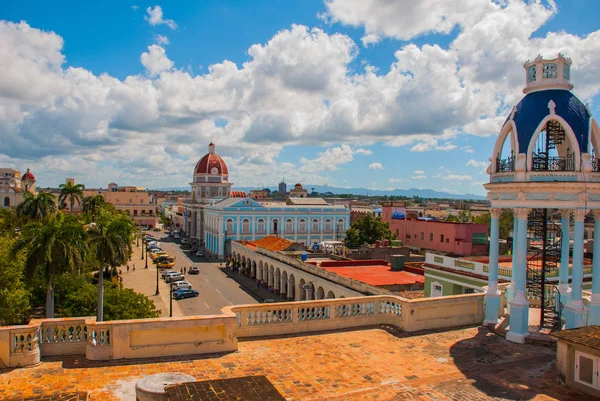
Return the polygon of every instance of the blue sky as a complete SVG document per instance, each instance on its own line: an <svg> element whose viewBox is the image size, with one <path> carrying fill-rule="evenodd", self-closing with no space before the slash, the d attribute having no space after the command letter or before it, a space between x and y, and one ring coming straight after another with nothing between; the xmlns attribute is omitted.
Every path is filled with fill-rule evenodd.
<svg viewBox="0 0 600 401"><path fill-rule="evenodd" d="M522 96L522 62L539 54L553 58L559 50L572 58L574 91L599 116L598 104L600 52L598 21L600 3L593 1L520 1L464 0L458 8L438 0L398 1L386 6L384 0L216 1L125 2L121 1L82 2L7 1L0 11L0 66L9 72L0 79L0 134L9 143L0 149L0 165L32 169L41 186L55 186L72 176L89 186L105 186L109 181L150 187L188 185L194 164L204 154L211 139L230 166L231 180L240 186L273 185L284 175L289 182L372 188L429 188L460 193L484 194L485 170L499 127L511 108Z"/></svg>

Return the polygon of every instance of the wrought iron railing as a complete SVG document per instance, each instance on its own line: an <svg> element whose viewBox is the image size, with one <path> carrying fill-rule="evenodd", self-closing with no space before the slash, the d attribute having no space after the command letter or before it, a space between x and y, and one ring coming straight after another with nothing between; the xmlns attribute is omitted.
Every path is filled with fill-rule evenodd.
<svg viewBox="0 0 600 401"><path fill-rule="evenodd" d="M496 161L496 172L510 172L515 170L515 157L513 156L510 157L505 159L500 159L499 155Z"/></svg>
<svg viewBox="0 0 600 401"><path fill-rule="evenodd" d="M600 172L600 159L593 157L592 160L592 171L595 172Z"/></svg>
<svg viewBox="0 0 600 401"><path fill-rule="evenodd" d="M569 153L564 157L546 157L542 155L534 155L532 162L532 171L575 171L575 158L573 153Z"/></svg>

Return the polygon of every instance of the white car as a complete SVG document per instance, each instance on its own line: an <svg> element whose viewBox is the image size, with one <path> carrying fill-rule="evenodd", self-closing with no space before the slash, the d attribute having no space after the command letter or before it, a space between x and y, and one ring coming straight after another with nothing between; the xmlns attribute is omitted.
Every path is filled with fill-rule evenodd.
<svg viewBox="0 0 600 401"><path fill-rule="evenodd" d="M185 238L181 238L181 243L183 244L185 244L189 241Z"/></svg>
<svg viewBox="0 0 600 401"><path fill-rule="evenodd" d="M161 275L163 279L167 276L166 275L170 274L171 273L176 273L176 271L172 270L165 270L161 272Z"/></svg>
<svg viewBox="0 0 600 401"><path fill-rule="evenodd" d="M179 239L180 237L180 235L176 233L176 235L175 233L173 237L176 239Z"/></svg>
<svg viewBox="0 0 600 401"><path fill-rule="evenodd" d="M195 255L199 257L203 257L204 256L203 251L197 251Z"/></svg>
<svg viewBox="0 0 600 401"><path fill-rule="evenodd" d="M165 281L168 283L171 283L179 281L185 281L185 277L180 273L178 272L174 274L170 274L165 277Z"/></svg>
<svg viewBox="0 0 600 401"><path fill-rule="evenodd" d="M171 284L173 292L179 289L192 289L192 284L186 281L176 281Z"/></svg>

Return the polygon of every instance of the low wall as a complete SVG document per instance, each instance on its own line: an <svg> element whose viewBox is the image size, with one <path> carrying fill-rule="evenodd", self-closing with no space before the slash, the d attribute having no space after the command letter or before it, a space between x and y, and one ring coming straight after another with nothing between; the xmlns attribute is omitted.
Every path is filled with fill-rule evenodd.
<svg viewBox="0 0 600 401"><path fill-rule="evenodd" d="M91 360L115 360L127 358L147 358L237 351L237 337L256 337L306 333L385 324L395 326L407 332L481 324L484 317L484 294L466 294L455 296L409 300L398 296L380 295L376 296L295 302L231 306L223 309L223 314L198 316L97 322L92 318L48 319L32 320L29 325L0 327L0 367L24 367L39 363L42 357L80 354Z"/></svg>

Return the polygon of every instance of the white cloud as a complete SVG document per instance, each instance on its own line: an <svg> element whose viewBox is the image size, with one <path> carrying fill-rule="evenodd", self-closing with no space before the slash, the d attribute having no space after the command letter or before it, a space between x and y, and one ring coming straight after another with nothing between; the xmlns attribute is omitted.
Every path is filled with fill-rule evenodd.
<svg viewBox="0 0 600 401"><path fill-rule="evenodd" d="M140 59L142 64L146 69L151 77L159 74L162 72L170 70L174 64L166 55L165 49L157 45L152 45L148 47L148 52L142 53Z"/></svg>
<svg viewBox="0 0 600 401"><path fill-rule="evenodd" d="M470 159L467 163L466 165L480 168L487 168L489 164L489 162L483 161L477 161L473 159Z"/></svg>
<svg viewBox="0 0 600 401"><path fill-rule="evenodd" d="M399 183L408 181L406 179L396 178L390 178L389 180L388 178L388 183Z"/></svg>
<svg viewBox="0 0 600 401"><path fill-rule="evenodd" d="M156 36L155 34L155 41L158 45L162 46L163 45L168 45L169 43L168 37L164 35L157 34Z"/></svg>
<svg viewBox="0 0 600 401"><path fill-rule="evenodd" d="M339 147L329 148L325 151L318 154L317 158L311 160L303 157L300 161L302 165L299 170L303 172L316 172L337 170L338 165L346 164L352 161L354 152L350 146L346 145L342 145Z"/></svg>
<svg viewBox="0 0 600 401"><path fill-rule="evenodd" d="M369 169L376 170L382 170L384 168L382 164L383 163L376 162L375 163L371 163L368 167Z"/></svg>
<svg viewBox="0 0 600 401"><path fill-rule="evenodd" d="M447 142L442 145L438 145L438 141L436 139L430 138L419 143L411 148L411 152L425 152L434 150L445 151L449 151L453 150L457 148L457 146L449 142Z"/></svg>
<svg viewBox="0 0 600 401"><path fill-rule="evenodd" d="M424 175L413 175L411 178L414 180L420 180L428 178Z"/></svg>
<svg viewBox="0 0 600 401"><path fill-rule="evenodd" d="M372 45L377 43L380 41L380 37L378 35L374 34L370 34L366 35L361 38L361 42L362 42L364 47L369 47L367 46Z"/></svg>
<svg viewBox="0 0 600 401"><path fill-rule="evenodd" d="M424 170L415 170L414 172L413 170L413 175L423 175L425 174Z"/></svg>
<svg viewBox="0 0 600 401"><path fill-rule="evenodd" d="M357 154L366 155L371 155L374 153L371 150L362 148L359 148L355 150L356 155Z"/></svg>
<svg viewBox="0 0 600 401"><path fill-rule="evenodd" d="M484 13L493 11L493 7L488 0L465 0L458 2L441 0L399 1L377 0L325 0L327 15L323 17L327 20L353 26L364 26L367 35L383 35L404 40L408 40L418 35L433 32L447 34L458 24L467 26L478 22Z"/></svg>
<svg viewBox="0 0 600 401"><path fill-rule="evenodd" d="M457 181L468 181L472 180L472 177L468 175L461 175L453 174L449 174L442 177L446 180Z"/></svg>
<svg viewBox="0 0 600 401"><path fill-rule="evenodd" d="M464 153L474 153L474 149L470 146L467 146L460 148L466 152Z"/></svg>
<svg viewBox="0 0 600 401"><path fill-rule="evenodd" d="M137 5L133 5L131 6L132 10L137 11L139 8L139 6Z"/></svg>
<svg viewBox="0 0 600 401"><path fill-rule="evenodd" d="M166 24L169 28L173 29L177 29L177 25L173 20L169 19L163 19L163 11L160 6L156 5L157 6L151 7L146 8L147 14L145 18L149 23L149 24L153 26L157 25Z"/></svg>

